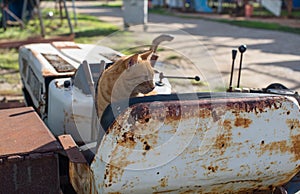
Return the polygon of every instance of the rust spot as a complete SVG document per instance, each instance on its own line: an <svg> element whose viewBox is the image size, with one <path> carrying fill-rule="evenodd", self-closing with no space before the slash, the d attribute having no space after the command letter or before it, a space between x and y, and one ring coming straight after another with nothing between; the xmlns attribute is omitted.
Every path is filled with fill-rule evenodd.
<svg viewBox="0 0 300 194"><path fill-rule="evenodd" d="M257 171L256 174L258 176L262 175L264 173L260 171Z"/></svg>
<svg viewBox="0 0 300 194"><path fill-rule="evenodd" d="M212 167L214 166L210 166L209 165L208 170L212 172L216 172L218 170L218 166Z"/></svg>
<svg viewBox="0 0 300 194"><path fill-rule="evenodd" d="M186 191L181 192L178 194L188 194L195 193L195 191L193 190L188 190Z"/></svg>
<svg viewBox="0 0 300 194"><path fill-rule="evenodd" d="M74 114L71 113L70 115L70 119L75 121L78 122L90 122L90 118L86 116L82 115Z"/></svg>
<svg viewBox="0 0 300 194"><path fill-rule="evenodd" d="M279 109L281 106L281 102L285 100L284 99L283 97L268 97L264 99L260 98L254 99L247 98L243 98L243 100L236 102L231 102L230 100L227 104L228 108L232 110L232 112L238 115L238 113L245 112L249 113L252 112L256 114L266 112L266 108L272 109L270 108L274 107L275 109Z"/></svg>
<svg viewBox="0 0 300 194"><path fill-rule="evenodd" d="M134 139L134 134L130 131L126 131L128 132L124 132L120 139L117 141L119 145L123 146L124 147L131 148L135 148L133 147L137 144L136 143Z"/></svg>
<svg viewBox="0 0 300 194"><path fill-rule="evenodd" d="M116 146L111 155L110 161L106 166L106 180L105 178L106 184L104 186L109 187L113 184L118 182L122 175L126 167L131 164L135 162L134 161L130 161L127 159L128 157L131 153L137 142L135 140L134 133L130 131L127 131L123 132L122 127L121 127L117 124L113 127L113 131L117 137L117 144L120 146Z"/></svg>
<svg viewBox="0 0 300 194"><path fill-rule="evenodd" d="M160 186L163 187L169 186L168 185L168 179L169 178L165 177L161 179L160 179L159 183L160 181Z"/></svg>
<svg viewBox="0 0 300 194"><path fill-rule="evenodd" d="M60 56L56 54L42 54L43 57L47 60L49 64L51 64L54 69L59 73L74 72L76 71L76 68L73 66Z"/></svg>
<svg viewBox="0 0 300 194"><path fill-rule="evenodd" d="M226 149L230 144L230 143L232 140L232 133L231 128L232 130L231 121L229 120L224 120L223 124L224 130L222 134L218 134L216 139L215 146L215 147L221 151L221 154L225 154L224 153Z"/></svg>
<svg viewBox="0 0 300 194"><path fill-rule="evenodd" d="M145 136L141 139L139 140L143 143L143 147L145 151L146 150L149 148L150 150L153 146L154 148L158 143L157 141L159 136L158 133L159 135L159 130L156 130L150 133L149 131L149 134L143 135Z"/></svg>
<svg viewBox="0 0 300 194"><path fill-rule="evenodd" d="M181 108L180 104L169 104L167 107L168 111L167 109L167 113L166 118L168 119L172 118L172 120L180 120L181 118Z"/></svg>
<svg viewBox="0 0 300 194"><path fill-rule="evenodd" d="M148 151L149 150L151 149L151 146L145 141L143 146L144 150Z"/></svg>
<svg viewBox="0 0 300 194"><path fill-rule="evenodd" d="M200 110L199 108L199 117L204 119L207 118L211 117L211 111L209 109L205 108L201 108Z"/></svg>
<svg viewBox="0 0 300 194"><path fill-rule="evenodd" d="M56 88L57 88L61 87L58 85L58 81L55 81L54 83Z"/></svg>
<svg viewBox="0 0 300 194"><path fill-rule="evenodd" d="M58 75L46 69L43 69L42 71L42 75L46 77L49 76L53 76Z"/></svg>
<svg viewBox="0 0 300 194"><path fill-rule="evenodd" d="M294 157L294 159L295 161L300 160L300 142L299 144L300 140L300 135L295 135L297 136L293 136L291 137L292 141L292 151L294 154L295 159Z"/></svg>
<svg viewBox="0 0 300 194"><path fill-rule="evenodd" d="M289 145L288 147L288 142L286 141L280 141L278 142L273 142L266 144L261 144L261 147L260 148L262 152L262 154L266 152L269 152L270 156L271 155L275 152L279 152L284 153L288 152L292 153L293 151L291 147Z"/></svg>
<svg viewBox="0 0 300 194"><path fill-rule="evenodd" d="M228 131L232 129L231 122L230 120L224 120L223 125L225 130L226 129Z"/></svg>
<svg viewBox="0 0 300 194"><path fill-rule="evenodd" d="M142 104L141 104L132 108L128 122L131 124L133 124L137 121L142 124L149 122L151 118L151 116L148 105Z"/></svg>
<svg viewBox="0 0 300 194"><path fill-rule="evenodd" d="M229 134L221 134L217 136L215 145L217 149L219 149L221 151L221 155L224 154L225 151L228 146L229 146L232 139L232 135L231 133Z"/></svg>
<svg viewBox="0 0 300 194"><path fill-rule="evenodd" d="M247 118L236 118L235 121L234 125L237 127L239 127L248 128L249 126L252 122L253 121Z"/></svg>
<svg viewBox="0 0 300 194"><path fill-rule="evenodd" d="M288 119L287 118L286 123L291 130L295 129L296 128L300 128L300 123L298 119Z"/></svg>
<svg viewBox="0 0 300 194"><path fill-rule="evenodd" d="M127 159L127 155L126 153L126 157L123 157L119 158L112 162L110 163L115 163L119 162L118 165L119 166L113 165L109 165L109 163L106 167L106 173L108 177L108 181L107 179L105 180L109 183L105 186L108 187L112 186L113 183L117 183L121 177L125 169L125 167L132 163L132 162L125 160Z"/></svg>

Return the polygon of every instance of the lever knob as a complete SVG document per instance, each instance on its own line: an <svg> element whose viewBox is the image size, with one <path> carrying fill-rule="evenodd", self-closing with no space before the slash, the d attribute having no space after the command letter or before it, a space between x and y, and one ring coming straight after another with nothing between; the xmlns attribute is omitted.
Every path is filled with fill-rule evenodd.
<svg viewBox="0 0 300 194"><path fill-rule="evenodd" d="M232 60L235 60L236 59L237 51L238 50L232 50Z"/></svg>
<svg viewBox="0 0 300 194"><path fill-rule="evenodd" d="M247 46L245 45L241 45L238 49L240 53L244 53L247 49Z"/></svg>

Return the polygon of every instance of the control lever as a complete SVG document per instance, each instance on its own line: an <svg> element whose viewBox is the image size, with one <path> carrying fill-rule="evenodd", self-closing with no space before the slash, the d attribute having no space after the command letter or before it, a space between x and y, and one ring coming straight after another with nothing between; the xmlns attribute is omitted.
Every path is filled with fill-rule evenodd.
<svg viewBox="0 0 300 194"><path fill-rule="evenodd" d="M158 80L155 84L158 86L163 86L164 84L162 81L163 78L180 79L192 79L196 81L200 81L200 77L198 76L193 77L189 77L173 76L165 76L161 71L159 74L159 82Z"/></svg>
<svg viewBox="0 0 300 194"><path fill-rule="evenodd" d="M158 46L161 42L166 41L171 41L175 38L172 36L167 34L163 34L155 38L152 42L152 44L150 50L151 50L155 53L156 53Z"/></svg>
<svg viewBox="0 0 300 194"><path fill-rule="evenodd" d="M153 52L153 55L151 57L151 64L153 68L158 58L158 54L157 56L156 52L159 44L161 44L161 42L167 41L171 41L175 38L173 36L165 34L163 34L157 37L152 41L152 46L151 44L150 50L154 51Z"/></svg>
<svg viewBox="0 0 300 194"><path fill-rule="evenodd" d="M233 49L235 50L232 50L232 64L231 73L229 86L229 90L231 93L232 89L232 82L234 69L234 65L237 53L237 50Z"/></svg>
<svg viewBox="0 0 300 194"><path fill-rule="evenodd" d="M239 88L241 75L242 63L243 57L243 53L246 52L247 48L247 46L245 45L241 45L238 49L241 54L240 61L239 71L237 84L237 88Z"/></svg>

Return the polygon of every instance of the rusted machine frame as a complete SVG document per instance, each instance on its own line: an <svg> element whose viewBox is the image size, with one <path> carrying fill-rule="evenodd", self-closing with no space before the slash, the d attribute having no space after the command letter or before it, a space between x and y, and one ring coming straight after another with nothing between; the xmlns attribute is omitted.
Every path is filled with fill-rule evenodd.
<svg viewBox="0 0 300 194"><path fill-rule="evenodd" d="M95 157L90 165L86 165L84 159L78 163L70 164L70 177L75 190L80 193L161 193L165 192L176 193L190 193L199 192L209 193L238 192L271 193L276 187L284 185L299 171L299 160L298 147L296 143L299 139L300 121L294 118L299 114L299 103L292 97L264 94L228 94L229 98L224 94L215 94L209 98L209 94L199 94L198 98L191 93L190 95L176 97L168 96L161 96L138 98L136 103L131 103L129 108L124 107L122 103L113 105L110 111L115 113L112 122L102 123L106 133L96 149ZM273 135L272 128L267 123L279 119ZM263 126L265 131L270 131L270 136L259 128L261 122L264 122ZM164 137L178 142L160 142ZM288 115L280 120L277 115ZM282 134L286 128L291 134ZM172 102L172 97L174 101L181 99L180 103ZM259 131L263 131L261 135L255 136ZM154 130L156 126L160 126L160 130ZM252 130L256 133L248 136ZM269 117L269 112L276 117ZM202 145L197 148L197 142ZM283 171L282 165L286 166ZM205 135L205 131L209 133Z"/></svg>
<svg viewBox="0 0 300 194"><path fill-rule="evenodd" d="M36 113L32 107L23 107L21 108L17 108L0 110L0 180L0 193L51 193L56 194L60 192L59 164L58 159L58 153L62 148Z"/></svg>

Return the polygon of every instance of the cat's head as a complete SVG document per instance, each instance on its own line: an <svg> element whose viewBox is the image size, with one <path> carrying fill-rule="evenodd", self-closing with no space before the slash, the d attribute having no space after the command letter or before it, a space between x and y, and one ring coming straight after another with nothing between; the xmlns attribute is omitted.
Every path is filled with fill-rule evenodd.
<svg viewBox="0 0 300 194"><path fill-rule="evenodd" d="M146 94L152 91L153 90L155 86L153 82L154 76L154 71L151 65L151 61L150 60L153 53L152 51L148 51L140 54L135 54L130 56L125 60L126 70L126 74L125 78L128 83L134 88L132 91L132 95L135 95L139 93Z"/></svg>

